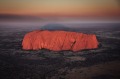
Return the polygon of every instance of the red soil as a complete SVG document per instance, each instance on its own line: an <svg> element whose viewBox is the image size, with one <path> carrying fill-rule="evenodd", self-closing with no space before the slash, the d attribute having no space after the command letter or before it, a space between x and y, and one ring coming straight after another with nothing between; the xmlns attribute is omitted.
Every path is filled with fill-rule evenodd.
<svg viewBox="0 0 120 79"><path fill-rule="evenodd" d="M98 42L95 35L93 34L86 34L74 32L58 31L42 31L38 30L40 31L34 31L26 34L24 37L22 44L24 50L37 50L42 49L42 48L51 50L55 51L68 50L77 51L87 49L93 49L98 48Z"/></svg>

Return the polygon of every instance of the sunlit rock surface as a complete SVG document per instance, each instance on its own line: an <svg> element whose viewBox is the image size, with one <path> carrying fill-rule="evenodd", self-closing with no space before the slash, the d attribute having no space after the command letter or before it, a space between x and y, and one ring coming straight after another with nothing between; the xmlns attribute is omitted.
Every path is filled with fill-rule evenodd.
<svg viewBox="0 0 120 79"><path fill-rule="evenodd" d="M93 34L86 34L74 32L60 31L50 31L44 30L40 30L38 31L34 31L26 34L23 39L22 45L24 50L34 50L47 49L55 51L69 50L74 51L78 51L86 49L93 49L98 48L98 42L95 35Z"/></svg>

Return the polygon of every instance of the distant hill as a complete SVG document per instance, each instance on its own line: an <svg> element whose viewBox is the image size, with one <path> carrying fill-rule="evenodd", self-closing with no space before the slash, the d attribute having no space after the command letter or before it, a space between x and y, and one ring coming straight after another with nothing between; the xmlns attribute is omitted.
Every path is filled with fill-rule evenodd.
<svg viewBox="0 0 120 79"><path fill-rule="evenodd" d="M9 14L0 14L0 21L31 21L42 20L42 18L34 16L21 15L17 15Z"/></svg>

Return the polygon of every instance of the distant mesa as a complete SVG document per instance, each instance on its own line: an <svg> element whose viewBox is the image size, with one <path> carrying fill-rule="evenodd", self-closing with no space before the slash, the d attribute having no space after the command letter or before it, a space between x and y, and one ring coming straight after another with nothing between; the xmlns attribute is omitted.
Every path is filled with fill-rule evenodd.
<svg viewBox="0 0 120 79"><path fill-rule="evenodd" d="M69 31L71 29L61 24L48 24L43 26L39 29L44 30L52 30L50 31L54 30L58 30Z"/></svg>
<svg viewBox="0 0 120 79"><path fill-rule="evenodd" d="M26 34L23 39L22 44L22 48L25 50L34 50L47 49L55 51L61 51L65 50L78 51L88 49L93 49L98 48L98 42L96 38L96 35L92 34L86 34L74 32L62 31L56 31L40 30L36 30L38 31L33 31Z"/></svg>

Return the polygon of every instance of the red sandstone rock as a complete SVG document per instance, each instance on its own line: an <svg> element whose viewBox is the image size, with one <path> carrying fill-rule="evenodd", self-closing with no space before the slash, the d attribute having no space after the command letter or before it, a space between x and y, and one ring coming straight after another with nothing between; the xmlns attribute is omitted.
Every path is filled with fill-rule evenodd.
<svg viewBox="0 0 120 79"><path fill-rule="evenodd" d="M74 32L58 31L43 31L39 30L41 31L34 31L26 34L24 37L22 44L24 50L37 50L42 49L42 48L51 50L55 51L68 50L77 51L87 49L93 49L98 48L98 42L95 35L90 34L86 34Z"/></svg>

